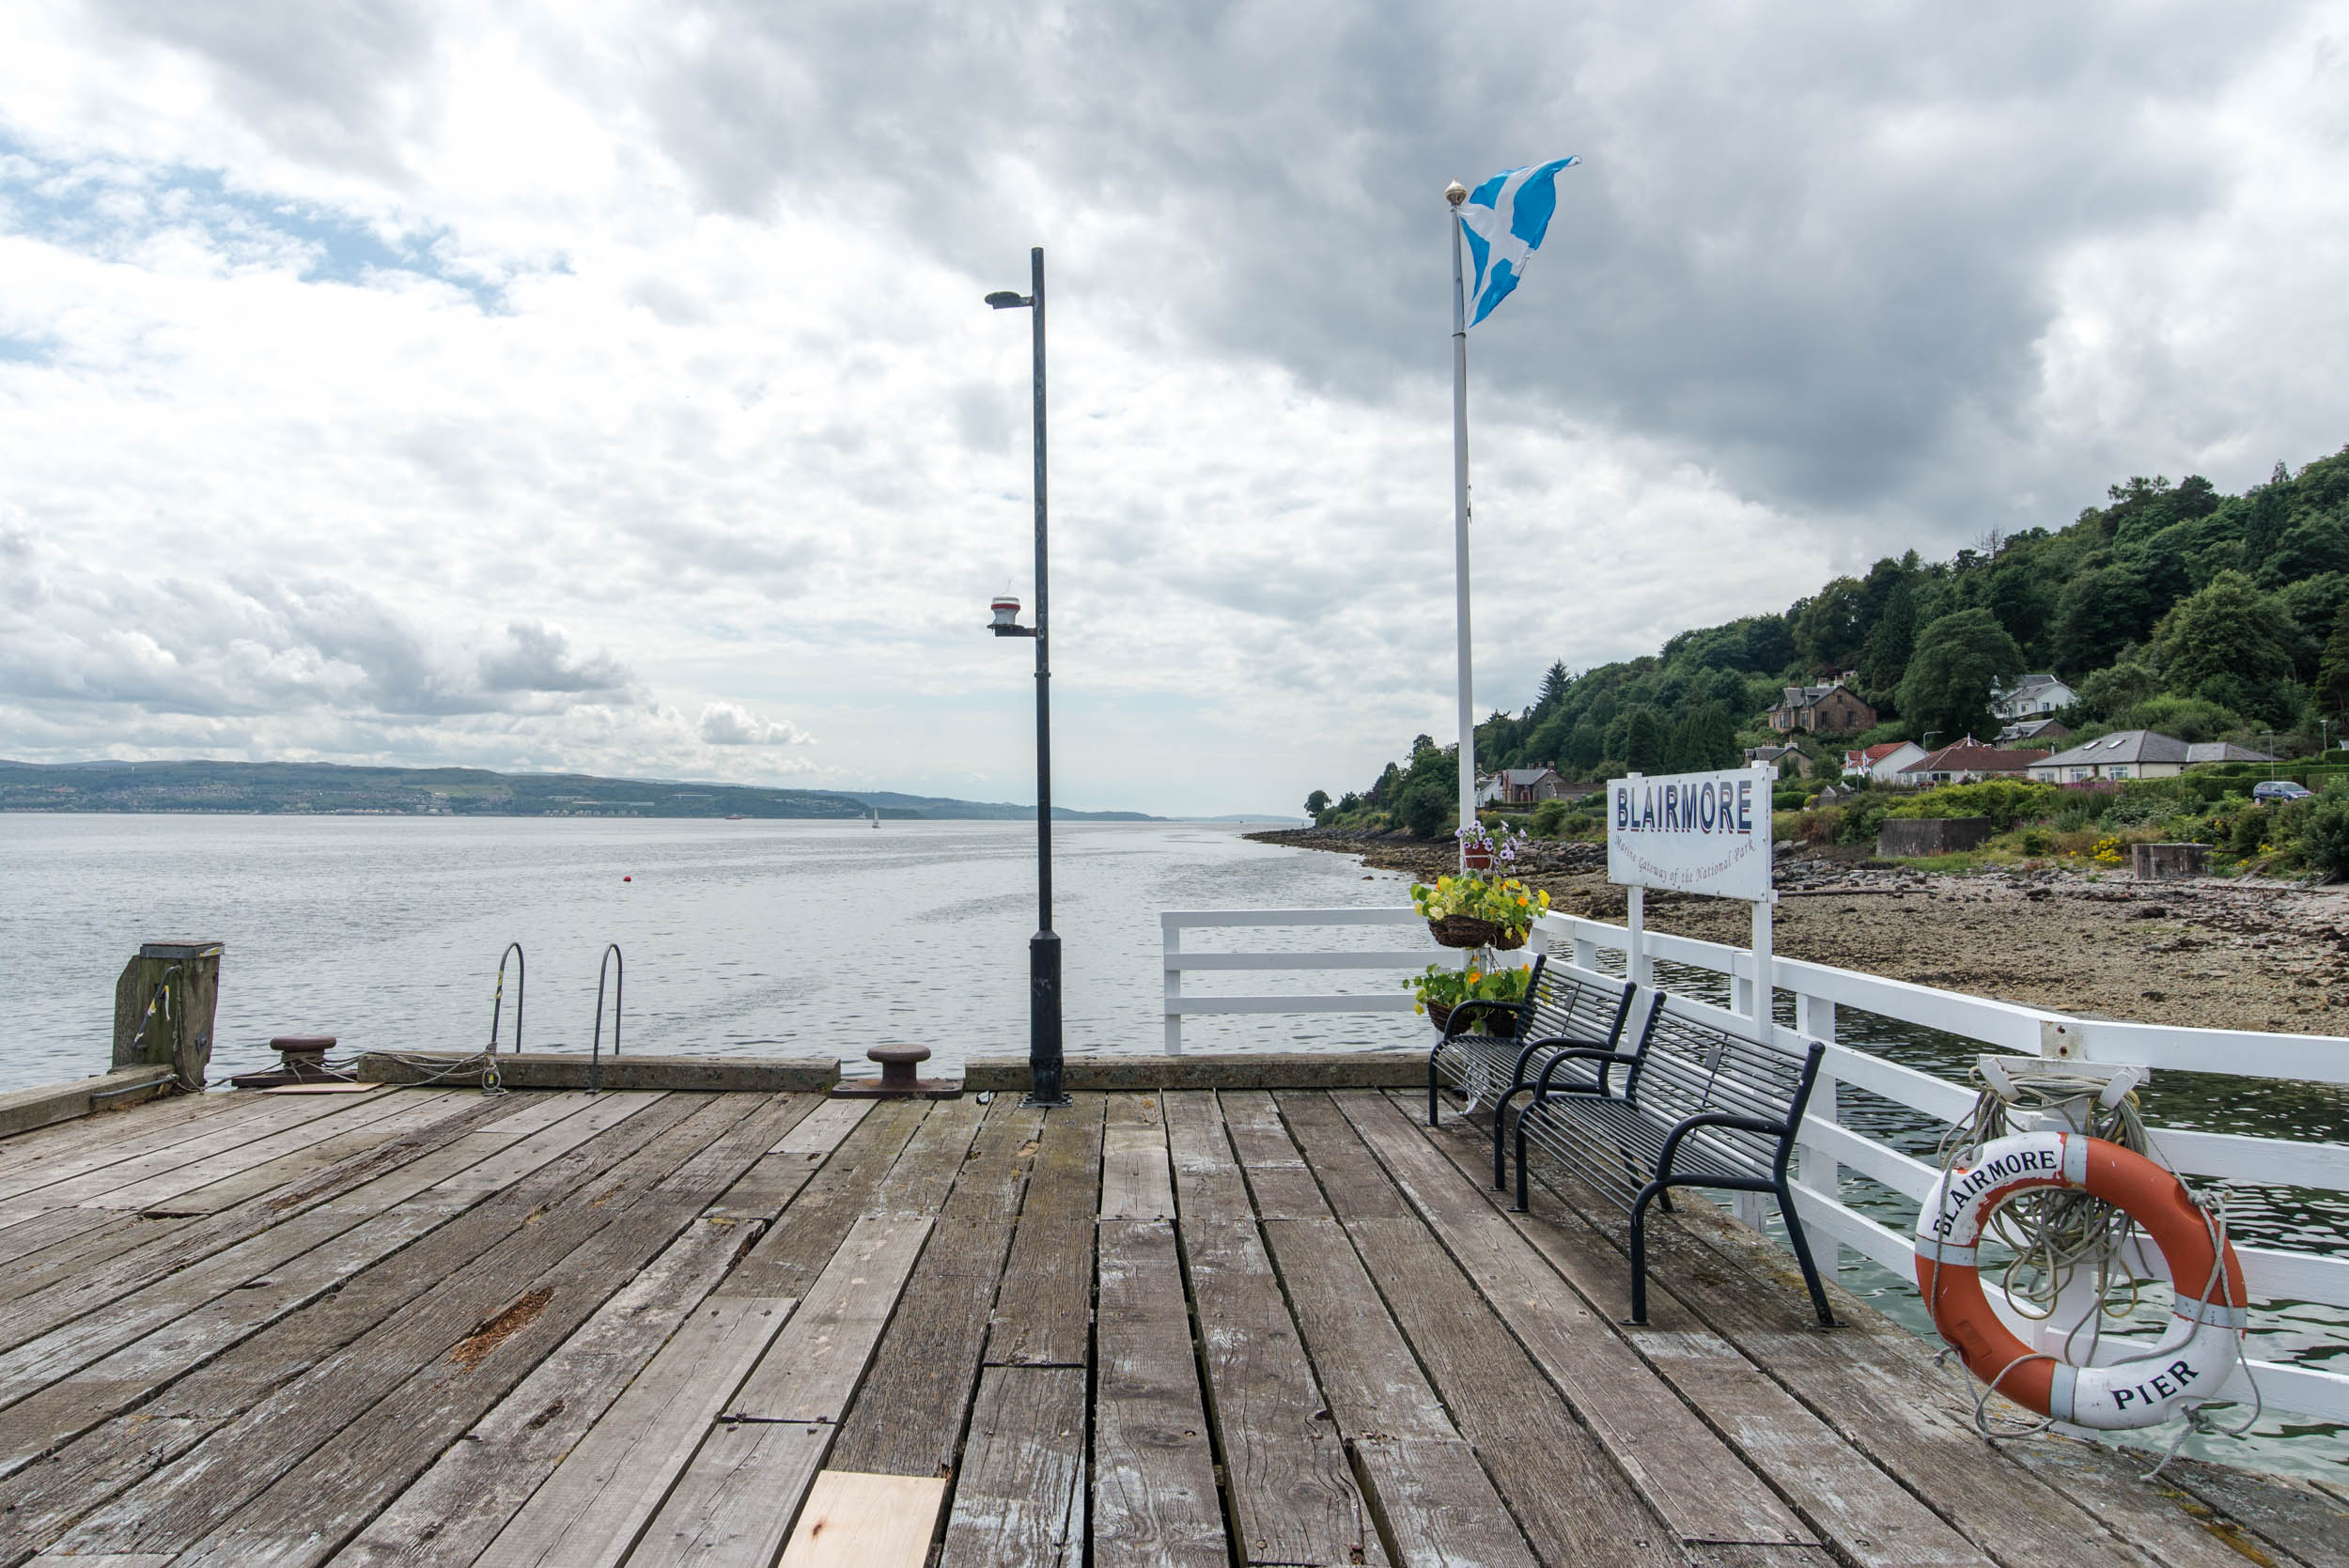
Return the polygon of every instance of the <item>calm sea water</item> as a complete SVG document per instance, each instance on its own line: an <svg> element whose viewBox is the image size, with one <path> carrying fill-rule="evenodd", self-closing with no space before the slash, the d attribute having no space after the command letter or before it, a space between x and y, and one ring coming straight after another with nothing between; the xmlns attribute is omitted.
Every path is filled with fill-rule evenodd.
<svg viewBox="0 0 2349 1568"><path fill-rule="evenodd" d="M141 940L183 938L225 942L212 1077L272 1065L272 1034L334 1033L343 1048L475 1049L488 1041L496 968L507 941L523 943L529 976L523 1042L531 1048L586 1048L594 1032L599 963L607 943L619 943L626 968L623 1048L630 1053L833 1055L857 1063L871 1045L909 1039L932 1046L937 1064L1027 1050L1027 941L1036 926L1033 823L835 823L0 814L0 1089L103 1071L108 1060L115 978ZM1233 825L1055 824L1055 927L1064 939L1066 1032L1070 1052L1152 1052L1162 1048L1159 909L1402 904L1408 879L1326 853L1252 844ZM1425 1023L1408 1015L1259 1016L1191 1019L1185 1039L1192 1048L1424 1048ZM1396 976L1342 972L1224 988L1363 989L1394 986ZM514 1040L511 975L503 1043ZM1221 975L1194 977L1191 989L1212 991Z"/></svg>

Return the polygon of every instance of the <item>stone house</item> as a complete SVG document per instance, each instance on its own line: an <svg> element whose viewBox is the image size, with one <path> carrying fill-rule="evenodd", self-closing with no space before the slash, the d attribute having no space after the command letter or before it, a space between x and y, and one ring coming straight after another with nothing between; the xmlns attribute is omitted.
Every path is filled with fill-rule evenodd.
<svg viewBox="0 0 2349 1568"><path fill-rule="evenodd" d="M1821 685L1784 687L1781 701L1767 711L1768 726L1782 735L1797 732L1846 735L1874 727L1878 721L1875 710L1857 696L1842 679Z"/></svg>

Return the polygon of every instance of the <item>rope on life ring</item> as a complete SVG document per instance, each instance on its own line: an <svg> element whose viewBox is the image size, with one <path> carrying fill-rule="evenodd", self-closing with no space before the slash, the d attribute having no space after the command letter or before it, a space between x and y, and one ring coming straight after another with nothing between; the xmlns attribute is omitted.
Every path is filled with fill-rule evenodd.
<svg viewBox="0 0 2349 1568"><path fill-rule="evenodd" d="M2098 1431L2154 1426L2214 1398L2239 1359L2248 1297L2243 1273L2222 1228L2172 1173L2143 1156L2108 1141L2070 1132L2038 1130L1997 1138L1951 1165L1922 1203L1916 1231L1916 1276L1938 1332L1958 1351L1976 1379L2045 1417ZM2184 1335L2144 1356L2102 1366L2077 1366L2023 1343L1993 1312L1979 1273L1977 1252L1988 1217L2000 1203L2020 1194L2048 1189L2086 1193L2122 1210L2159 1246L2173 1283L2173 1314L2184 1327Z"/></svg>

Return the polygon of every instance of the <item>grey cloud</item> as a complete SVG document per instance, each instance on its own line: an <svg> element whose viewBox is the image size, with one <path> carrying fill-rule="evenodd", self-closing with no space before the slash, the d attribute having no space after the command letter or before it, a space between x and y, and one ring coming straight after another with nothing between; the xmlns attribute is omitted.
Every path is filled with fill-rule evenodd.
<svg viewBox="0 0 2349 1568"><path fill-rule="evenodd" d="M565 632L539 621L515 622L507 628L509 645L484 655L480 663L482 690L491 692L610 693L626 688L631 679L630 673L606 652L583 660L573 660Z"/></svg>

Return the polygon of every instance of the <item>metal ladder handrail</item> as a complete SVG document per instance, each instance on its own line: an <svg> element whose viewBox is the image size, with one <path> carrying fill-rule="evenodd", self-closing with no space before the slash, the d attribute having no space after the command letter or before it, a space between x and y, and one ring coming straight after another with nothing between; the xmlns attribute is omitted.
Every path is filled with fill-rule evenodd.
<svg viewBox="0 0 2349 1568"><path fill-rule="evenodd" d="M599 1093L600 1039L606 975L608 970L612 977L614 1037L614 1055L620 1054L621 1021L624 997L624 957L618 943L608 943L599 965L599 986L589 1086L590 1094Z"/></svg>
<svg viewBox="0 0 2349 1568"><path fill-rule="evenodd" d="M506 958L511 955L516 961L517 982L516 1032L512 1049L517 1055L523 1050L524 1006L526 998L526 955L521 942L510 941L499 960L493 1001L492 1029L487 1050L491 1056L497 1053L502 1014L503 991Z"/></svg>

